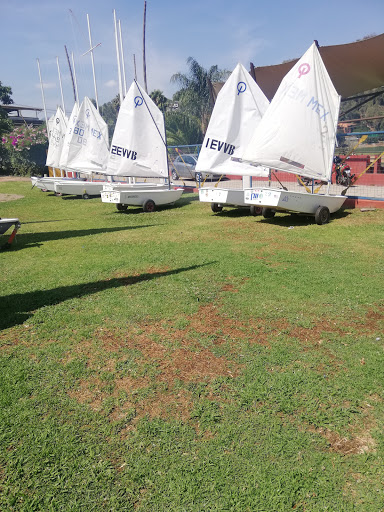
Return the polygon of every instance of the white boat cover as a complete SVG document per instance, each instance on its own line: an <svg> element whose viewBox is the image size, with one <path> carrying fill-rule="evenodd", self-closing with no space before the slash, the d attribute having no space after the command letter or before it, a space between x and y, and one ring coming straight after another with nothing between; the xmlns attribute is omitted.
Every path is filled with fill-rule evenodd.
<svg viewBox="0 0 384 512"><path fill-rule="evenodd" d="M140 86L134 80L120 108L111 146L107 169L107 174L113 176L168 177L168 170L164 121L163 115L156 105Z"/></svg>
<svg viewBox="0 0 384 512"><path fill-rule="evenodd" d="M254 130L267 110L269 101L243 65L239 63L234 70L219 93L214 107L198 159L196 171L208 171L218 174L265 176L269 174L269 169L259 166L253 166L239 163L230 159L240 157L251 138Z"/></svg>
<svg viewBox="0 0 384 512"><path fill-rule="evenodd" d="M55 168L59 168L59 164L65 136L67 125L67 119L62 110L60 106L59 106L53 119L51 118L48 123L49 139L49 143L46 162L46 166L49 166Z"/></svg>
<svg viewBox="0 0 384 512"><path fill-rule="evenodd" d="M90 173L94 172L101 173L105 173L109 152L108 126L105 122L88 97L85 97L79 109L76 122L69 143L69 147L66 167L81 172Z"/></svg>
<svg viewBox="0 0 384 512"><path fill-rule="evenodd" d="M243 160L250 161L275 169L326 181L330 180L340 102L340 97L337 93L328 74L315 43L309 49L283 79L274 97L263 118L255 130L251 139L242 156Z"/></svg>
<svg viewBox="0 0 384 512"><path fill-rule="evenodd" d="M75 102L68 122L67 127L66 133L64 139L63 146L59 162L59 167L64 170L67 166L67 162L70 145L73 131L77 121L78 111L79 113L79 107L77 102Z"/></svg>

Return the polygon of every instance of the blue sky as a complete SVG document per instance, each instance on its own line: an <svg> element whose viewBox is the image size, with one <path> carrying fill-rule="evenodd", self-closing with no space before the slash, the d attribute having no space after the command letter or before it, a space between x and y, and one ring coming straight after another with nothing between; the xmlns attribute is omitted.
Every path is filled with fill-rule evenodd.
<svg viewBox="0 0 384 512"><path fill-rule="evenodd" d="M288 0L190 0L147 0L147 23L146 46L148 90L161 89L168 98L177 90L170 82L171 75L177 72L187 72L186 59L192 55L204 68L213 65L232 70L239 61L248 69L251 61L257 66L277 64L285 60L300 57L316 38L322 46L350 43L367 35L383 33L384 0L324 0L320 1ZM48 114L52 113L61 102L56 57L59 57L66 111L70 113L74 100L64 46L74 54L80 99L85 96L95 97L90 55L81 56L89 47L86 13L90 16L93 44L102 43L94 52L97 85L100 104L110 100L119 92L113 22L113 8L121 21L123 36L127 82L128 88L133 79L133 55L135 53L139 83L143 83L142 62L142 44L143 0L127 0L99 1L79 0L75 2L36 0L12 2L8 0L0 0L0 45L1 49L0 82L12 87L14 103L42 107L42 99L36 61L39 57Z"/></svg>

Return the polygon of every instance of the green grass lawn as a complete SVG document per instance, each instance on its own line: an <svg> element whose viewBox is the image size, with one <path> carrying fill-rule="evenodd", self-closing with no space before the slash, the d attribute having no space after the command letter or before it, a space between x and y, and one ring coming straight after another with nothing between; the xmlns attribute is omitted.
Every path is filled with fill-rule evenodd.
<svg viewBox="0 0 384 512"><path fill-rule="evenodd" d="M350 209L333 216L329 225L319 226L310 218L279 214L272 220L249 216L245 210L228 209L216 215L193 194L186 194L174 205L149 214L132 207L125 214L97 199L59 198L39 191L26 182L2 182L0 193L24 195L23 199L0 203L1 217L19 217L23 225L11 250L0 253L0 511L9 511L329 511L384 511L384 300L383 296L384 244L384 210L365 212Z"/></svg>

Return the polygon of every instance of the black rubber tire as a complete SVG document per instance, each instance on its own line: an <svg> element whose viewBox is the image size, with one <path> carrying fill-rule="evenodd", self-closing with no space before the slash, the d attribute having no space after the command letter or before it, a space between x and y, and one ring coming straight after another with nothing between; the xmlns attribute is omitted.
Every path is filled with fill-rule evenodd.
<svg viewBox="0 0 384 512"><path fill-rule="evenodd" d="M119 203L120 204L116 204L117 210L120 211L126 211L128 209L128 205L123 204Z"/></svg>
<svg viewBox="0 0 384 512"><path fill-rule="evenodd" d="M84 200L90 199L90 196L86 193L85 192L82 196L82 199L86 199Z"/></svg>
<svg viewBox="0 0 384 512"><path fill-rule="evenodd" d="M176 171L174 169L173 171L172 169L171 174L173 180L178 180L179 178L179 177Z"/></svg>
<svg viewBox="0 0 384 512"><path fill-rule="evenodd" d="M222 211L223 210L223 206L222 206L217 203L211 203L211 208L212 212L217 213Z"/></svg>
<svg viewBox="0 0 384 512"><path fill-rule="evenodd" d="M251 205L250 208L250 214L254 216L258 216L262 214L262 207L255 205Z"/></svg>
<svg viewBox="0 0 384 512"><path fill-rule="evenodd" d="M272 218L274 217L276 212L270 208L264 207L262 209L262 213L263 217L267 219Z"/></svg>
<svg viewBox="0 0 384 512"><path fill-rule="evenodd" d="M198 182L200 181L201 182L203 181L203 177L201 173L200 172L196 172L195 175L195 181Z"/></svg>
<svg viewBox="0 0 384 512"><path fill-rule="evenodd" d="M62 195L63 194L59 192L55 192L54 195L58 197L61 197Z"/></svg>
<svg viewBox="0 0 384 512"><path fill-rule="evenodd" d="M156 207L155 203L153 200L149 199L148 200L147 199L143 205L143 211L148 213L153 212L155 211Z"/></svg>
<svg viewBox="0 0 384 512"><path fill-rule="evenodd" d="M329 223L330 217L330 213L329 209L325 206L319 206L316 211L315 214L315 222L319 225L321 225Z"/></svg>

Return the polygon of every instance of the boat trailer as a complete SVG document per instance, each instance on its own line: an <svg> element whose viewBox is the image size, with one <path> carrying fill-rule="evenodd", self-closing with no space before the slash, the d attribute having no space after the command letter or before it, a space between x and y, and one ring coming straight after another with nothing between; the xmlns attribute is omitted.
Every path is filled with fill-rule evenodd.
<svg viewBox="0 0 384 512"><path fill-rule="evenodd" d="M0 246L0 250L5 250L10 248L16 236L17 232L21 226L21 224L18 218L0 218L0 234L3 234L7 232L10 227L14 226L14 227L10 235L5 243Z"/></svg>

